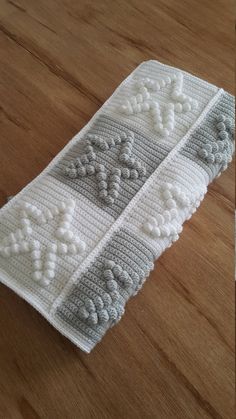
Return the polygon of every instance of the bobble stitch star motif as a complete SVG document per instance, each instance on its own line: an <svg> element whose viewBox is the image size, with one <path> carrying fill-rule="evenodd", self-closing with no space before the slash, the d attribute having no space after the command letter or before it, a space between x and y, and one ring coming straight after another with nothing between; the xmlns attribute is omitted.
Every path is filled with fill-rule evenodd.
<svg viewBox="0 0 236 419"><path fill-rule="evenodd" d="M105 269L103 275L106 281L107 281L106 285L108 290L112 292L116 291L118 287L118 283L122 288L129 290L133 285L133 281L131 277L128 273L128 272L122 269L122 267L111 260L107 260L105 263Z"/></svg>
<svg viewBox="0 0 236 419"><path fill-rule="evenodd" d="M30 253L33 267L32 279L42 286L48 286L53 278L55 277L57 256L62 257L66 255L74 255L83 253L86 247L85 242L81 240L75 235L71 229L71 222L73 217L75 206L75 201L71 199L61 202L57 205L52 205L48 208L44 210L40 210L34 205L28 202L22 202L19 207L19 214L21 227L4 238L0 247L0 256L5 258L26 253ZM42 245L39 241L32 239L33 231L31 219L36 225L43 225L48 223L57 216L60 216L59 225L55 232L55 241L46 245L46 252L43 259Z"/></svg>
<svg viewBox="0 0 236 419"><path fill-rule="evenodd" d="M93 299L88 297L83 301L77 301L78 313L79 318L90 325L103 324L110 322L114 324L118 322L124 313L124 303L119 291L119 287L123 288L129 293L137 292L141 288L142 284L145 279L145 272L142 272L141 278L137 273L133 273L133 278L119 265L113 261L108 259L104 263L103 276L105 283L106 290L102 296L96 295Z"/></svg>
<svg viewBox="0 0 236 419"><path fill-rule="evenodd" d="M85 149L85 154L72 161L65 170L65 175L74 179L94 175L97 181L99 198L107 205L112 205L119 196L121 178L135 180L146 175L146 169L139 161L132 157L132 150L134 142L134 136L133 132L121 133L123 134L118 134L114 137L107 139L91 134L87 134ZM107 172L105 165L96 163L97 156L95 149L105 152L111 148L117 146L120 145L120 152L118 158L123 167L119 168L115 167L111 169L110 173Z"/></svg>
<svg viewBox="0 0 236 419"><path fill-rule="evenodd" d="M122 305L117 303L118 298L112 298L109 293L105 293L101 296L97 295L94 299L86 298L84 302L79 301L77 304L79 306L78 311L78 315L81 320L87 323L92 326L99 324L104 324L110 321L113 325L114 324L119 321L124 312L124 309Z"/></svg>
<svg viewBox="0 0 236 419"><path fill-rule="evenodd" d="M183 88L183 74L180 72L174 73L170 76L167 76L157 81L155 81L149 78L145 78L137 82L136 86L139 92L136 96L132 96L123 103L120 108L120 112L129 115L145 112L149 112L151 114L155 131L164 137L168 137L174 129L175 123L175 112L179 113L188 112L197 108L198 106L198 102L182 92ZM153 98L149 92L149 90L156 93L167 86L173 86L170 95L170 102L164 106L163 110L161 111L158 101Z"/></svg>
<svg viewBox="0 0 236 419"><path fill-rule="evenodd" d="M232 159L230 147L230 141L234 141L234 132L233 121L221 114L217 116L216 121L217 137L215 141L207 141L198 152L199 157L204 161L211 165L220 164L221 166L220 171L224 171L227 168L228 164Z"/></svg>
<svg viewBox="0 0 236 419"><path fill-rule="evenodd" d="M178 185L174 185L170 183L164 183L161 187L161 192L166 208L171 209L176 208L178 204L181 207L189 207L191 203L191 198L195 199L194 198L193 196L187 195L184 193Z"/></svg>
<svg viewBox="0 0 236 419"><path fill-rule="evenodd" d="M204 196L206 189L204 191L200 191L196 194L188 194L184 193L178 185L174 185L169 183L165 183L160 187L160 192L166 209L161 213L157 214L155 217L151 216L143 223L142 228L144 232L154 239L161 237L171 237L172 241L178 241L179 235L182 231L182 222L181 218L179 214L179 208L188 208L190 212L189 218L199 205Z"/></svg>
<svg viewBox="0 0 236 419"><path fill-rule="evenodd" d="M171 210L164 210L163 214L159 214L155 217L150 217L143 225L143 231L155 239L161 237L170 237L171 235L173 241L175 241L179 238L179 234L180 234L182 230L182 226L180 222L178 222L177 217L178 214L176 209L172 208Z"/></svg>

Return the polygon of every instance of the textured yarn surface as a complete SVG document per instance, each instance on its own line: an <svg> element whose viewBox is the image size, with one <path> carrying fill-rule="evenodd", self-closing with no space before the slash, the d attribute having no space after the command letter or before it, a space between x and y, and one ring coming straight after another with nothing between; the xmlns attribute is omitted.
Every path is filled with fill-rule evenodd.
<svg viewBox="0 0 236 419"><path fill-rule="evenodd" d="M155 61L148 61L143 63L125 80L91 120L68 144L40 175L0 210L0 280L29 302L60 331L84 351L89 352L102 338L108 329L120 320L124 312L127 301L138 292L154 266L154 262L179 236L183 228L183 224L199 206L207 190L208 184L225 169L231 160L234 149L234 98L222 90L185 72Z"/></svg>

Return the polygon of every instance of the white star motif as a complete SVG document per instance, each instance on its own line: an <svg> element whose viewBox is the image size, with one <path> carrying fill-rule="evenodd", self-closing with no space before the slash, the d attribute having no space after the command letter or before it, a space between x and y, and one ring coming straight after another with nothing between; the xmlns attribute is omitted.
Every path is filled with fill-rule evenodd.
<svg viewBox="0 0 236 419"><path fill-rule="evenodd" d="M42 286L48 286L53 278L55 277L56 263L58 255L62 256L67 255L73 255L82 253L86 247L85 242L81 240L73 232L71 228L71 223L75 208L75 200L69 199L56 205L50 205L47 209L41 210L34 205L28 202L22 202L19 206L20 228L11 233L3 239L0 245L0 256L7 258L21 254L30 253L33 265L32 279ZM41 242L32 238L33 234L32 221L38 225L47 224L57 216L60 216L59 224L55 232L55 239L47 245L45 255L43 255Z"/></svg>
<svg viewBox="0 0 236 419"><path fill-rule="evenodd" d="M164 207L166 208L162 213L158 213L155 217L151 216L150 215L142 225L143 231L154 239L166 237L172 238L172 241L177 241L179 234L182 230L182 224L184 220L181 215L179 209L189 209L191 213L187 216L187 220L196 209L200 204L204 196L206 189L200 190L193 193L186 194L179 186L168 183L163 183L160 189L161 195L164 202Z"/></svg>
<svg viewBox="0 0 236 419"><path fill-rule="evenodd" d="M148 78L142 79L137 82L138 94L129 98L121 105L120 110L123 114L130 115L145 112L150 112L153 120L155 131L166 137L174 130L175 122L175 112L181 113L190 111L196 109L198 106L198 102L182 92L183 88L183 74L179 72L155 81ZM173 87L170 94L170 102L166 104L161 111L158 101L154 99L149 91L154 92L159 91L169 84Z"/></svg>

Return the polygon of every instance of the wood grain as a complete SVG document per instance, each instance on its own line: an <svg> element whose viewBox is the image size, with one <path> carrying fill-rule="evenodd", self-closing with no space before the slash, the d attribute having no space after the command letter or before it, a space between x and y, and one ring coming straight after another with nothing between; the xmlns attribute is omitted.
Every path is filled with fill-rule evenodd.
<svg viewBox="0 0 236 419"><path fill-rule="evenodd" d="M140 294L128 304L126 314L120 324L111 330L90 355L84 354L54 329L35 310L4 286L0 286L0 418L7 419L113 419L117 418L198 419L233 419L234 369L234 354L233 245L233 216L234 190L233 165L227 171L210 186L208 195L198 211L186 225L179 241L163 254ZM41 171L68 141L90 118L116 87L141 61L152 58L186 70L233 93L233 1L217 0L128 0L102 0L98 1L72 0L0 0L0 54L1 130L0 200L3 205L7 196L15 194Z"/></svg>

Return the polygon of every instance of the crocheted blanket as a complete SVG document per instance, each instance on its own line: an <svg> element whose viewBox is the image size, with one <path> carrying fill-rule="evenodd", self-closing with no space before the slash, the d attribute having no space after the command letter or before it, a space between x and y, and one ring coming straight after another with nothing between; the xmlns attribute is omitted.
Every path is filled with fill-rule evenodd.
<svg viewBox="0 0 236 419"><path fill-rule="evenodd" d="M107 330L119 321L123 314L127 299L136 294L154 266L154 261L178 238L184 223L201 203L209 183L225 169L232 158L233 150L234 98L224 91L183 71L152 61L148 61L141 64L117 89L91 120L67 145L42 173L0 210L0 280L11 288L38 310L51 324L83 350L89 352L101 339Z"/></svg>

